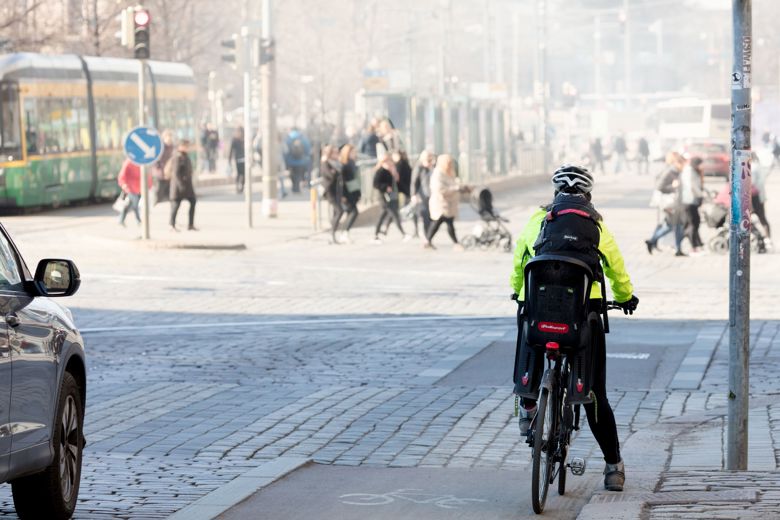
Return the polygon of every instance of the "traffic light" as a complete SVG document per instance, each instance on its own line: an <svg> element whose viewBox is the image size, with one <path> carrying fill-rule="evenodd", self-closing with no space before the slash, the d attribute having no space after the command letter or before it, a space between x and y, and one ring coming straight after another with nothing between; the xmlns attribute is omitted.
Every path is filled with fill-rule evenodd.
<svg viewBox="0 0 780 520"><path fill-rule="evenodd" d="M133 16L134 36L133 50L135 59L148 59L150 56L150 22L151 20L149 11L141 7L137 7L134 12Z"/></svg>
<svg viewBox="0 0 780 520"><path fill-rule="evenodd" d="M264 38L260 40L260 65L269 63L273 61L275 57L275 42L271 39L266 39Z"/></svg>
<svg viewBox="0 0 780 520"><path fill-rule="evenodd" d="M222 61L227 62L232 64L233 68L237 68L241 58L240 51L241 53L240 39L237 34L234 34L228 39L220 41L223 48Z"/></svg>

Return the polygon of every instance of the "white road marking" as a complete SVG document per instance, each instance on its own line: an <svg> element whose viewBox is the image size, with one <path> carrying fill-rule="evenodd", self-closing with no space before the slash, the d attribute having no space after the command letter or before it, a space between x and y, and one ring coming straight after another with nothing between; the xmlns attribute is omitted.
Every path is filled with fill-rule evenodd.
<svg viewBox="0 0 780 520"><path fill-rule="evenodd" d="M649 359L650 355L649 353L607 353L607 358L616 359L644 360Z"/></svg>
<svg viewBox="0 0 780 520"><path fill-rule="evenodd" d="M455 321L472 320L511 320L507 317L483 316L390 316L388 317L356 318L335 318L313 319L250 321L204 323L200 322L190 323L175 323L152 325L136 325L126 326L82 328L79 332L88 333L132 331L176 330L189 329L223 329L227 327L237 328L242 327L257 327L287 325L310 325L391 322Z"/></svg>

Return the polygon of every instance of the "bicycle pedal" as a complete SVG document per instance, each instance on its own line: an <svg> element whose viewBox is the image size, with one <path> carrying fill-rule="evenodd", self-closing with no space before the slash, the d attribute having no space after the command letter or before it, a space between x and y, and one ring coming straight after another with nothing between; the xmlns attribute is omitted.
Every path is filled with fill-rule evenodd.
<svg viewBox="0 0 780 520"><path fill-rule="evenodd" d="M568 465L571 470L572 474L576 476L580 476L584 474L586 467L586 463L584 459L579 457L573 457Z"/></svg>

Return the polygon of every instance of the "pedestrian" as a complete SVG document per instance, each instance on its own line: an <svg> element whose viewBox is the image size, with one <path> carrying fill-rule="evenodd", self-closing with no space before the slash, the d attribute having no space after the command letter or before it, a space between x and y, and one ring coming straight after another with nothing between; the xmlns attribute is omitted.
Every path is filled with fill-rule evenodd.
<svg viewBox="0 0 780 520"><path fill-rule="evenodd" d="M595 173L597 166L601 172L604 173L604 160L603 147L600 138L596 138L591 141L589 152L590 152L590 162L593 167L594 174Z"/></svg>
<svg viewBox="0 0 780 520"><path fill-rule="evenodd" d="M163 146L163 150L160 157L154 167L154 174L157 185L155 196L155 204L169 199L170 185L170 178L166 176L166 168L172 158L175 148L173 134L171 130L165 130L162 135Z"/></svg>
<svg viewBox="0 0 780 520"><path fill-rule="evenodd" d="M429 203L431 195L431 178L436 160L436 156L428 150L424 150L420 155L418 162L413 173L411 187L412 201L416 205L417 215L422 222L423 230L423 237L426 237L431 224L431 220L429 208ZM415 237L419 237L417 219L415 219Z"/></svg>
<svg viewBox="0 0 780 520"><path fill-rule="evenodd" d="M125 159L117 179L118 184L127 198L127 200L120 213L119 218L119 224L125 227L125 220L128 212L131 208L136 218L137 223L140 224L141 220L139 209L139 205L141 194L141 171L140 167L129 160ZM151 178L147 176L148 185L151 187Z"/></svg>
<svg viewBox="0 0 780 520"><path fill-rule="evenodd" d="M361 192L360 173L356 163L357 153L357 149L350 144L346 144L341 150L339 154L339 161L341 164L341 172L344 185L344 201L346 205L346 219L343 233L341 238L344 243L352 243L349 234L359 214L358 207L358 203L361 197Z"/></svg>
<svg viewBox="0 0 780 520"><path fill-rule="evenodd" d="M464 189L456 175L454 161L450 155L445 154L438 157L437 162L430 179L431 196L429 203L430 218L432 222L426 236L425 248L435 249L431 241L442 224L446 225L455 250L463 251L463 247L458 242L454 226L454 221L458 213L460 193Z"/></svg>
<svg viewBox="0 0 780 520"><path fill-rule="evenodd" d="M297 128L293 128L289 133L285 141L285 163L290 173L293 193L301 193L300 185L302 181L308 177L311 169L312 161L312 147L308 138Z"/></svg>
<svg viewBox="0 0 780 520"><path fill-rule="evenodd" d="M278 165L277 164L278 172L278 183L280 195L283 199L287 197L287 192L285 186L284 180L288 175L288 171L286 165L284 156L285 152L285 145L282 134L280 132L277 137L278 151L277 149L278 157L277 155ZM262 159L262 141L260 138L260 156Z"/></svg>
<svg viewBox="0 0 780 520"><path fill-rule="evenodd" d="M176 219L178 211L182 201L187 200L189 203L188 230L193 231L197 231L194 222L196 199L193 183L193 170L192 163L188 155L190 142L184 139L179 142L178 149L170 163L171 173L171 185L170 196L171 204L170 227L172 231L178 232L176 225Z"/></svg>
<svg viewBox="0 0 780 520"><path fill-rule="evenodd" d="M341 173L342 166L339 161L338 148L327 144L322 150L320 166L320 178L322 179L323 195L325 199L329 202L331 218L331 243L335 244L339 243L336 236L341 218L342 218L344 211L342 204L343 188L343 179Z"/></svg>
<svg viewBox="0 0 780 520"><path fill-rule="evenodd" d="M675 230L676 214L678 206L678 188L681 174L684 164L684 160L678 152L669 152L666 157L667 168L658 176L651 206L657 207L661 215L661 220L657 225L650 239L645 241L649 254L658 249L658 240Z"/></svg>
<svg viewBox="0 0 780 520"><path fill-rule="evenodd" d="M613 151L615 155L615 164L614 173L621 173L626 163L627 148L627 144L624 136L621 132L615 139L613 145Z"/></svg>
<svg viewBox="0 0 780 520"><path fill-rule="evenodd" d="M401 233L404 241L408 241L411 237L407 236L403 228L399 214L398 189L399 176L394 163L390 154L385 154L377 164L373 180L373 186L379 193L379 199L381 208L381 212L375 228L375 234L373 242L380 245L383 241L379 238L379 234L386 219L393 220Z"/></svg>
<svg viewBox="0 0 780 520"><path fill-rule="evenodd" d="M392 158L398 173L398 187L399 195L403 195L403 201L399 200L399 207L404 208L398 212L404 218L408 218L407 207L411 200L411 185L412 169L407 156L405 152L397 150L391 153ZM385 227L382 233L386 236L391 223L389 218L385 223ZM415 211L412 215L414 221L415 229L417 229L417 216Z"/></svg>
<svg viewBox="0 0 780 520"><path fill-rule="evenodd" d="M650 156L649 143L645 137L640 137L637 147L637 173L642 174L642 170L644 170L644 174L649 174L649 154Z"/></svg>
<svg viewBox="0 0 780 520"><path fill-rule="evenodd" d="M772 247L770 226L766 216L766 203L767 199L766 180L771 170L771 165L766 165L758 159L758 155L754 152L752 156L752 164L751 168L752 186L756 192L751 196L752 209L753 213L758 217L759 221L764 229L766 237L765 241L765 245L770 248Z"/></svg>
<svg viewBox="0 0 780 520"><path fill-rule="evenodd" d="M217 157L219 145L219 135L213 124L207 122L202 139L202 145L204 149L209 173L214 173L216 170Z"/></svg>
<svg viewBox="0 0 780 520"><path fill-rule="evenodd" d="M374 119L367 127L361 139L359 146L360 153L368 156L372 158L377 158L377 144L380 142L376 132L376 127L377 123Z"/></svg>
<svg viewBox="0 0 780 520"><path fill-rule="evenodd" d="M380 140L376 148L377 152L376 155L379 160L386 154L391 154L397 151L401 151L403 147L400 134L394 127L392 123L389 119L383 119L379 125L379 129L378 136Z"/></svg>
<svg viewBox="0 0 780 520"><path fill-rule="evenodd" d="M699 233L700 219L699 209L703 201L703 174L701 168L703 161L702 157L693 157L683 168L680 177L680 202L684 216L685 224L683 229L678 231L689 238L692 248L692 254L697 254L701 252L701 247L704 245Z"/></svg>
<svg viewBox="0 0 780 520"><path fill-rule="evenodd" d="M244 134L244 128L240 125L235 131L231 142L228 160L228 163L235 161L236 175L236 193L243 193L245 181L245 167Z"/></svg>

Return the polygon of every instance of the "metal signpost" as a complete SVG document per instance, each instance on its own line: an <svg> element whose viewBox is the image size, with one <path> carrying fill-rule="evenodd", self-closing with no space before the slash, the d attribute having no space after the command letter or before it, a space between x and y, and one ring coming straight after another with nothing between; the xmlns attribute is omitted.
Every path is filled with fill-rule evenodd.
<svg viewBox="0 0 780 520"><path fill-rule="evenodd" d="M163 150L163 144L160 136L156 129L141 126L133 129L127 135L124 142L124 151L126 156L130 161L139 166L141 174L141 194L143 239L150 239L149 224L149 208L148 199L149 193L146 172L146 166L155 163L161 155ZM143 73L139 80L139 85L143 86ZM143 116L143 103L141 103L140 110Z"/></svg>
<svg viewBox="0 0 780 520"><path fill-rule="evenodd" d="M276 123L275 78L275 56L272 13L272 0L263 0L262 6L261 63L261 74L262 104L261 111L262 123L263 165L263 189L262 212L265 217L273 218L277 217L278 201L278 145Z"/></svg>
<svg viewBox="0 0 780 520"><path fill-rule="evenodd" d="M726 470L747 470L748 452L749 375L750 295L751 167L751 88L752 66L752 0L733 0L733 52L734 60L731 78L732 123L731 138L732 151L731 162L731 185L729 330L729 376L727 453Z"/></svg>
<svg viewBox="0 0 780 520"><path fill-rule="evenodd" d="M252 176L253 156L252 151L251 100L251 67L250 52L253 38L248 27L244 25L241 29L241 41L243 42L238 52L242 53L240 59L242 67L243 80L244 130L243 144L244 148L244 165L245 173L244 180L245 200L247 212L248 224L249 229L253 227L252 195ZM265 154L263 154L263 160L265 160Z"/></svg>

